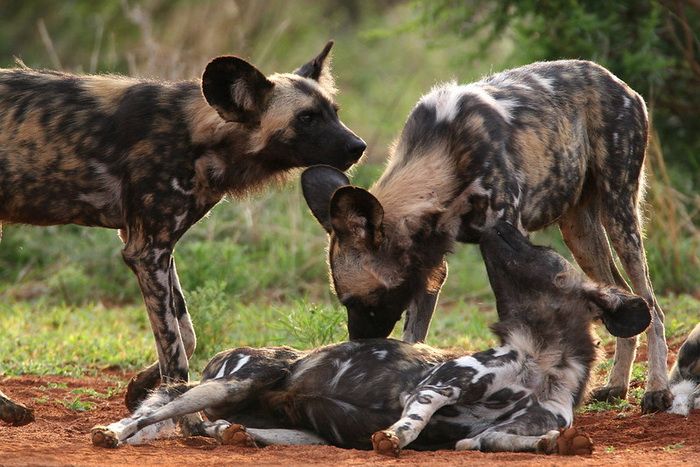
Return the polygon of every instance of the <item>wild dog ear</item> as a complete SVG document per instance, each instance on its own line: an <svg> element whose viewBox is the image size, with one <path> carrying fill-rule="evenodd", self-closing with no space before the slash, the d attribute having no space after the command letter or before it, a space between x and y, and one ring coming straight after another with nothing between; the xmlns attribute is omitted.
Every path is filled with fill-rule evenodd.
<svg viewBox="0 0 700 467"><path fill-rule="evenodd" d="M651 321L650 307L643 298L625 291L616 287L600 286L594 286L586 291L588 296L602 311L601 319L608 330L613 336L626 338L632 337L644 331L649 325Z"/></svg>
<svg viewBox="0 0 700 467"><path fill-rule="evenodd" d="M321 87L331 94L335 94L336 91L334 79L331 73L331 58L329 54L334 43L331 39L324 47L320 54L310 61L295 70L294 74L317 81Z"/></svg>
<svg viewBox="0 0 700 467"><path fill-rule="evenodd" d="M274 85L257 68L240 58L233 56L222 56L214 59L206 66L202 78L202 91L206 100L219 114L225 121L252 124L258 124L267 98Z"/></svg>
<svg viewBox="0 0 700 467"><path fill-rule="evenodd" d="M332 229L330 217L330 209L331 199L335 191L340 187L350 185L350 181L344 173L330 166L322 165L308 167L301 175L301 180L303 195L310 209L315 217L327 232L330 233Z"/></svg>
<svg viewBox="0 0 700 467"><path fill-rule="evenodd" d="M382 225L384 213L383 208L378 200L368 191L362 188L351 186L345 186L336 190L332 197L330 207L330 216L332 229L341 240L348 239L359 244L364 245L371 249L376 249L381 243L383 236L383 229Z"/></svg>

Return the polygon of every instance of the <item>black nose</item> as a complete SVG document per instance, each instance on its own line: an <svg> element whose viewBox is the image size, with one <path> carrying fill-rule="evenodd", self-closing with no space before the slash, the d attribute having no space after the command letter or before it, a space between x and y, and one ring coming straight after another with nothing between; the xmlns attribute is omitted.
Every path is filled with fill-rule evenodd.
<svg viewBox="0 0 700 467"><path fill-rule="evenodd" d="M367 147L365 142L362 139L356 138L348 142L345 146L347 153L353 157L354 159L358 159L363 153Z"/></svg>

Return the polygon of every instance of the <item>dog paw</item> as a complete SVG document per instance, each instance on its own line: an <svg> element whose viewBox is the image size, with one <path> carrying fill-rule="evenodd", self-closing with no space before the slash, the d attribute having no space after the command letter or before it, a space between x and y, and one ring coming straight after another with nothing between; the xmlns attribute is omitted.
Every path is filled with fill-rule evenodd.
<svg viewBox="0 0 700 467"><path fill-rule="evenodd" d="M535 447L535 452L538 454L551 454L557 452L557 441L560 436L560 430L551 430L544 435L540 437Z"/></svg>
<svg viewBox="0 0 700 467"><path fill-rule="evenodd" d="M374 451L379 454L394 457L398 457L400 453L400 442L396 434L388 430L380 431L374 433L371 438Z"/></svg>
<svg viewBox="0 0 700 467"><path fill-rule="evenodd" d="M627 387L623 386L605 386L594 389L591 393L590 401L611 402L617 399L626 399L627 395Z"/></svg>
<svg viewBox="0 0 700 467"><path fill-rule="evenodd" d="M159 366L156 364L150 366L139 373L130 380L126 389L125 398L125 405L130 412L134 412L139 406L142 401L147 398L151 391L160 385L161 381Z"/></svg>
<svg viewBox="0 0 700 467"><path fill-rule="evenodd" d="M221 443L225 445L229 445L243 447L257 448L258 447L252 436L248 433L243 425L237 424L232 424L219 435Z"/></svg>
<svg viewBox="0 0 700 467"><path fill-rule="evenodd" d="M0 402L0 420L14 426L20 426L25 425L34 421L34 410L25 406L25 405L14 402L8 399L3 398Z"/></svg>
<svg viewBox="0 0 700 467"><path fill-rule="evenodd" d="M560 430L560 434L556 440L556 452L560 455L590 455L593 451L593 442L588 436L574 427Z"/></svg>
<svg viewBox="0 0 700 467"><path fill-rule="evenodd" d="M671 407L673 400L673 396L669 388L657 391L647 391L642 398L641 405L642 413L651 413L663 411Z"/></svg>
<svg viewBox="0 0 700 467"><path fill-rule="evenodd" d="M119 442L117 435L112 431L106 427L102 426L96 426L92 428L91 433L92 444L97 447L110 448L115 448L118 446Z"/></svg>

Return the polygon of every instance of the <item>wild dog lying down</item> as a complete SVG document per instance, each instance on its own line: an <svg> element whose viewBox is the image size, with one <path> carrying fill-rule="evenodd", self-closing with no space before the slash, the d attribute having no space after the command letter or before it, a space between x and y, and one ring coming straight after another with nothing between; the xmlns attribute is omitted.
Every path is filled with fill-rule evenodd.
<svg viewBox="0 0 700 467"><path fill-rule="evenodd" d="M692 409L700 409L700 323L697 324L679 350L676 361L670 373L669 378L671 386L671 391L674 397L672 406L667 411L681 415L688 416Z"/></svg>
<svg viewBox="0 0 700 467"><path fill-rule="evenodd" d="M447 272L444 256L459 242L477 242L484 230L502 218L528 233L556 223L580 267L595 281L628 288L613 262L610 241L630 279L633 290L653 307L652 325L648 331L649 376L641 408L646 412L666 409L672 400L668 387L663 314L652 292L643 246L638 209L643 185L642 171L648 134L648 117L643 99L609 71L591 62L570 60L535 64L499 73L469 85L444 84L422 97L409 116L384 173L369 191L351 187L345 176L325 168L311 168L301 177L305 196L312 211L330 235L329 260L335 292L348 311L350 338L387 337L403 312L407 311L403 339L410 342L424 341L439 292ZM597 399L626 396L637 340L618 338L613 368L607 386L593 393Z"/></svg>
<svg viewBox="0 0 700 467"><path fill-rule="evenodd" d="M138 376L127 391L127 405L133 406L164 377L166 381L188 381L188 360L195 348L195 335L178 280L173 255L175 245L182 235L228 193L235 197L249 193L282 176L293 168L325 163L344 170L361 157L366 144L339 120L327 58L332 43L328 43L319 55L293 73L275 74L267 77L247 61L231 56L216 57L207 66L200 81L165 82L112 76L81 76L22 68L0 70L0 230L3 223L43 225L75 224L118 229L124 244L123 257L139 281L156 342L158 361ZM0 395L0 419L17 424L31 420L31 412Z"/></svg>
<svg viewBox="0 0 700 467"><path fill-rule="evenodd" d="M159 389L130 417L92 431L93 444L111 448L123 443L139 443L162 436L176 427L173 418L179 421L184 433L215 437L225 443L296 444L330 443L342 447L366 449L371 447L384 454L397 454L402 447L421 449L452 448L491 451L525 451L590 453L591 441L571 430L558 442L561 430L571 427L574 407L583 399L597 353L597 345L592 332L592 321L601 318L612 333L627 338L644 330L650 322L649 305L642 299L615 287L593 284L552 249L532 246L515 228L501 221L482 235L481 248L496 297L499 321L492 327L501 340L501 346L471 355L450 355L420 344L414 345L390 339L357 340L302 353L288 348L242 348L221 352L209 362L198 385L176 385ZM209 421L204 421L197 412L204 411Z"/></svg>

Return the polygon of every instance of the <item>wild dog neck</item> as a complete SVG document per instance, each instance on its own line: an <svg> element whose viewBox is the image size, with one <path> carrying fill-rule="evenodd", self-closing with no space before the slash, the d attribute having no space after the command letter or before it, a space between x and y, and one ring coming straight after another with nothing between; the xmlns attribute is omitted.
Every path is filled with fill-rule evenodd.
<svg viewBox="0 0 700 467"><path fill-rule="evenodd" d="M293 166L269 155L269 147L260 144L260 128L252 128L242 124L223 120L219 115L203 98L199 89L194 89L186 105L192 143L198 147L201 155L195 163L196 176L198 189L218 198L227 194L236 197L240 197L266 185L272 180L280 182L284 180L286 173Z"/></svg>
<svg viewBox="0 0 700 467"><path fill-rule="evenodd" d="M391 159L387 170L369 191L380 201L384 209L384 222L395 243L409 245L422 239L431 245L440 246L442 256L448 251L457 234L446 229L445 215L449 213L450 207L455 198L460 187L456 174L453 160L446 152L436 149L419 154L408 155L400 152L402 148L400 144L396 153ZM435 243L436 238L442 238L442 242Z"/></svg>

